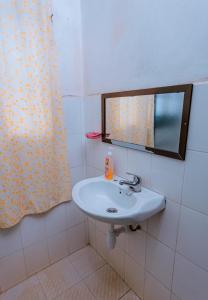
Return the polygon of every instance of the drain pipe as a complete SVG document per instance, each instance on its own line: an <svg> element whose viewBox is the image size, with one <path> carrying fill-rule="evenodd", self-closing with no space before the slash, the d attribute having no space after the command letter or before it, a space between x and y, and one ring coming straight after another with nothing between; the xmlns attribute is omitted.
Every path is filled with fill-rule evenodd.
<svg viewBox="0 0 208 300"><path fill-rule="evenodd" d="M116 240L116 239L122 232L126 232L128 230L127 227L128 226L122 226L118 228L115 228L113 224L110 224L110 226L109 230L107 234L107 240L106 238L107 246L110 250L111 250L115 248Z"/></svg>
<svg viewBox="0 0 208 300"><path fill-rule="evenodd" d="M128 226L128 225L121 226L117 228L114 227L114 224L110 224L110 226L109 230L107 234L106 240L108 249L112 250L113 249L115 248L116 243L116 239L121 233L126 232L132 231L136 231L141 229L141 227L140 225L136 225L136 227L134 227L131 225Z"/></svg>

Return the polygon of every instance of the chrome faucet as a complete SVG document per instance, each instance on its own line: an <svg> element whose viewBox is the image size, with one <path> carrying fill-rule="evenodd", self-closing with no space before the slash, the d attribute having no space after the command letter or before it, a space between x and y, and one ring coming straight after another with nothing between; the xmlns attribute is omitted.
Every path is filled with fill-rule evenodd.
<svg viewBox="0 0 208 300"><path fill-rule="evenodd" d="M142 181L141 177L131 173L127 172L128 175L132 175L133 176L133 180L132 181L128 180L120 180L119 183L121 185L125 185L129 186L129 189L134 192L141 192L141 181Z"/></svg>

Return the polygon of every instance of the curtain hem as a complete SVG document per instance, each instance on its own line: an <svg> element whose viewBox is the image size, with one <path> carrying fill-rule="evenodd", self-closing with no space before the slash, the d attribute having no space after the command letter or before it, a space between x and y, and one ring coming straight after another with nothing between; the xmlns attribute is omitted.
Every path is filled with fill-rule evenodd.
<svg viewBox="0 0 208 300"><path fill-rule="evenodd" d="M10 229L14 227L20 223L24 217L29 216L31 216L38 215L38 216L42 214L47 213L53 209L54 208L63 203L69 202L73 200L71 199L67 199L69 200L63 200L59 202L57 202L57 203L50 206L46 209L40 209L34 212L28 213L27 211L26 213L21 215L15 222L16 223L10 224L0 224L0 231L2 228L2 230L6 229Z"/></svg>

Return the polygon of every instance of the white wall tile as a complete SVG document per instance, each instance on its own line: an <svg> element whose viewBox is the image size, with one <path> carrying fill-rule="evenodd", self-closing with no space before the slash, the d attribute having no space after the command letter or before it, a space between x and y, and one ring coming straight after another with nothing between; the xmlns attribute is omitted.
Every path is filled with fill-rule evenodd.
<svg viewBox="0 0 208 300"><path fill-rule="evenodd" d="M16 226L9 229L0 230L0 258L9 255L14 252L22 248L21 236L20 231L20 225L16 225Z"/></svg>
<svg viewBox="0 0 208 300"><path fill-rule="evenodd" d="M104 171L104 162L103 158L105 154L107 151L107 144L102 143L96 140L86 140L86 165L94 168L99 169Z"/></svg>
<svg viewBox="0 0 208 300"><path fill-rule="evenodd" d="M179 217L180 207L177 203L175 203L172 201L166 201L166 206L165 210L149 219L148 222L148 232L155 237L168 246L174 249L175 249L176 245L177 234Z"/></svg>
<svg viewBox="0 0 208 300"><path fill-rule="evenodd" d="M72 200L71 202L66 205L67 221L67 226L68 228L81 223L85 221L86 219L86 214L83 213Z"/></svg>
<svg viewBox="0 0 208 300"><path fill-rule="evenodd" d="M93 167L87 166L86 169L86 177L89 178L95 177L103 175L103 171L101 170L96 169Z"/></svg>
<svg viewBox="0 0 208 300"><path fill-rule="evenodd" d="M206 272L190 262L183 257L179 255L176 255L175 267L174 268L173 287L173 291L180 299L187 300L205 300L207 299L208 291L208 272Z"/></svg>
<svg viewBox="0 0 208 300"><path fill-rule="evenodd" d="M69 135L67 139L68 147L69 158L69 162L70 168L78 167L83 165L84 163L84 136L82 135L76 135L72 134L74 135Z"/></svg>
<svg viewBox="0 0 208 300"><path fill-rule="evenodd" d="M132 289L136 292L139 297L143 298L144 286L144 268L133 259L129 256L126 253L125 258L125 280L131 289Z"/></svg>
<svg viewBox="0 0 208 300"><path fill-rule="evenodd" d="M40 283L39 282L37 277L35 276L32 277L20 283L14 287L10 289L4 294L3 293L2 298L0 295L0 300L17 300L19 299L23 300L26 296L27 298L26 299L30 300L35 299L42 300L46 300L43 290Z"/></svg>
<svg viewBox="0 0 208 300"><path fill-rule="evenodd" d="M48 250L47 241L40 241L28 247L24 248L24 255L27 273L28 276L30 276L35 273L48 266L49 264L49 259Z"/></svg>
<svg viewBox="0 0 208 300"><path fill-rule="evenodd" d="M140 176L142 179L142 185L147 186L150 184L151 164L151 154L135 150L129 149L128 148L127 155L127 171Z"/></svg>
<svg viewBox="0 0 208 300"><path fill-rule="evenodd" d="M95 222L89 218L88 219L88 231L89 241L90 245L94 248L96 248L96 231Z"/></svg>
<svg viewBox="0 0 208 300"><path fill-rule="evenodd" d="M126 251L127 246L126 248L127 240L127 236L126 232L124 232L120 234L117 238L116 242L118 247L119 247L123 250ZM120 227L122 225L115 225L115 229Z"/></svg>
<svg viewBox="0 0 208 300"><path fill-rule="evenodd" d="M95 223L96 221L96 228L100 231L101 231L106 234L108 231L110 227L110 224L104 222L98 221L96 219Z"/></svg>
<svg viewBox="0 0 208 300"><path fill-rule="evenodd" d="M84 98L84 110L85 124L85 128L86 132L95 131L101 132L101 96L99 95L92 95L94 96L89 96Z"/></svg>
<svg viewBox="0 0 208 300"><path fill-rule="evenodd" d="M100 170L104 171L104 157L106 156L108 149L108 145L99 141L95 140L87 140L86 143L86 162L87 166L93 167Z"/></svg>
<svg viewBox="0 0 208 300"><path fill-rule="evenodd" d="M156 191L166 196L166 198L174 201L179 202L181 201L181 195L183 179L184 167L184 162L164 157L156 155L153 155L152 158L151 181L151 187Z"/></svg>
<svg viewBox="0 0 208 300"><path fill-rule="evenodd" d="M0 259L0 291L4 291L22 281L26 278L26 272L24 260L23 252L24 251L20 250L6 257Z"/></svg>
<svg viewBox="0 0 208 300"><path fill-rule="evenodd" d="M46 214L39 214L41 215L27 216L22 220L20 224L21 226L21 232L23 244L23 247L26 247L32 244L45 239L46 237L46 226L45 224Z"/></svg>
<svg viewBox="0 0 208 300"><path fill-rule="evenodd" d="M48 238L48 243L49 255L50 263L53 263L65 257L69 254L67 247L67 232L65 231L58 233Z"/></svg>
<svg viewBox="0 0 208 300"><path fill-rule="evenodd" d="M180 299L176 296L176 295L172 294L171 296L171 300L182 300Z"/></svg>
<svg viewBox="0 0 208 300"><path fill-rule="evenodd" d="M82 224L76 225L68 230L67 233L67 240L68 250L71 254L72 253L82 248L87 245L88 241L87 240L87 224L88 223L84 222Z"/></svg>
<svg viewBox="0 0 208 300"><path fill-rule="evenodd" d="M82 166L71 168L70 170L72 185L73 186L78 182L84 179L85 179L85 167L83 164Z"/></svg>
<svg viewBox="0 0 208 300"><path fill-rule="evenodd" d="M197 152L193 151L187 151L186 165L185 168L184 182L182 198L182 203L186 206L204 213L208 214L207 188L208 168L208 153Z"/></svg>
<svg viewBox="0 0 208 300"><path fill-rule="evenodd" d="M170 300L170 291L161 284L161 283L148 273L146 273L145 276L145 281L144 296L144 300Z"/></svg>
<svg viewBox="0 0 208 300"><path fill-rule="evenodd" d="M134 232L130 232L126 234L126 241L127 239L126 246L126 251L128 254L130 256L138 263L143 266L145 265L145 260L146 242L146 235L144 231L140 230L141 231Z"/></svg>
<svg viewBox="0 0 208 300"><path fill-rule="evenodd" d="M96 248L99 253L103 258L107 260L108 254L108 250L106 240L106 234L102 232L96 227Z"/></svg>
<svg viewBox="0 0 208 300"><path fill-rule="evenodd" d="M57 206L48 212L45 216L46 228L46 232L48 237L53 235L66 229L67 228L66 219L66 209L67 203L64 203Z"/></svg>
<svg viewBox="0 0 208 300"><path fill-rule="evenodd" d="M125 256L124 251L120 248L119 248L118 244L117 244L114 249L111 250L107 249L107 260L108 262L119 275L123 278L124 278L124 268ZM106 239L105 240L106 242Z"/></svg>
<svg viewBox="0 0 208 300"><path fill-rule="evenodd" d="M146 263L146 269L160 281L164 284L163 285L169 289L170 289L172 280L173 267L174 263L174 252L169 248L163 244L156 240L150 237L148 237L147 242Z"/></svg>
<svg viewBox="0 0 208 300"><path fill-rule="evenodd" d="M108 149L110 146L112 149L113 158L114 166L114 170L115 174L122 177L126 177L127 165L127 149L121 147L110 145L108 144L90 140L91 141L87 141L87 147L86 152L87 150L87 165L104 171L104 163L106 155L107 155Z"/></svg>
<svg viewBox="0 0 208 300"><path fill-rule="evenodd" d="M64 121L65 127L67 131L67 134L68 136L72 134L82 134L83 132L83 122L82 105L82 101L83 101L81 97L76 97L66 96L64 97L63 98L63 103Z"/></svg>
<svg viewBox="0 0 208 300"><path fill-rule="evenodd" d="M187 144L188 149L189 149L208 152L208 140L207 136L208 120L207 116L208 106L208 100L207 102L208 94L208 83L206 83L202 84L194 85L192 101L191 110L190 122L188 140L188 146Z"/></svg>
<svg viewBox="0 0 208 300"><path fill-rule="evenodd" d="M179 232L177 247L178 252L190 259L194 263L200 266L208 271L208 234L207 236L208 230L208 216L202 214L187 208L183 207L181 213Z"/></svg>
<svg viewBox="0 0 208 300"><path fill-rule="evenodd" d="M113 159L114 167L114 172L117 176L126 177L127 167L127 149L125 148L120 147L116 146L112 146ZM105 155L106 156L107 152Z"/></svg>

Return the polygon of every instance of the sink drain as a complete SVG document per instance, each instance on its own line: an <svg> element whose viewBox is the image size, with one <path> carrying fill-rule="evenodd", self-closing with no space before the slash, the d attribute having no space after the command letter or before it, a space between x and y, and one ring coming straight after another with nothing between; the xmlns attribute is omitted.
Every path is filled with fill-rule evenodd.
<svg viewBox="0 0 208 300"><path fill-rule="evenodd" d="M119 211L115 208L109 208L105 210L109 213L117 213Z"/></svg>

